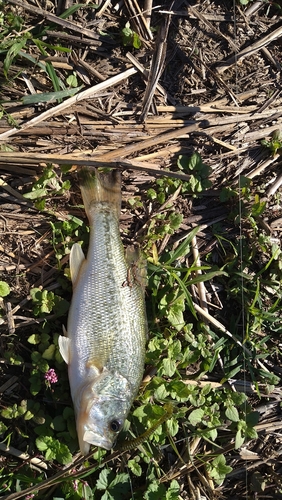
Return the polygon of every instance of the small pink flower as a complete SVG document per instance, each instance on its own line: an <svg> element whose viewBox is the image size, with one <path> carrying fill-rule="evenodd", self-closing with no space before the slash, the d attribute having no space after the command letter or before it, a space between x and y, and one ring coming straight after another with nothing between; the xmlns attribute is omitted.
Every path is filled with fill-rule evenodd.
<svg viewBox="0 0 282 500"><path fill-rule="evenodd" d="M73 488L75 492L78 490L78 482L79 481L75 480L73 482Z"/></svg>
<svg viewBox="0 0 282 500"><path fill-rule="evenodd" d="M57 382L58 382L58 378L56 373L54 369L52 368L50 368L45 374L44 376L45 380L46 380L51 383L49 384L53 384Z"/></svg>
<svg viewBox="0 0 282 500"><path fill-rule="evenodd" d="M25 498L25 500L32 500L30 499L34 498L35 495L33 494L29 495L28 494Z"/></svg>

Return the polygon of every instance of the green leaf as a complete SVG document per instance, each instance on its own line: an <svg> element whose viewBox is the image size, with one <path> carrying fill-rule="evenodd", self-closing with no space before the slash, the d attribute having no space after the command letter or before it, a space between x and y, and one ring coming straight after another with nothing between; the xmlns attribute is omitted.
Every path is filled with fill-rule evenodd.
<svg viewBox="0 0 282 500"><path fill-rule="evenodd" d="M185 310L185 306L183 298L180 298L180 299L176 301L171 304L167 314L167 319L176 330L179 331L182 329L185 323L183 315L183 311Z"/></svg>
<svg viewBox="0 0 282 500"><path fill-rule="evenodd" d="M58 77L55 69L51 62L46 62L46 71L50 78L52 82L55 92L59 92L61 87L61 81L59 77ZM58 99L59 102L61 102L61 99Z"/></svg>
<svg viewBox="0 0 282 500"><path fill-rule="evenodd" d="M38 334L33 334L28 338L28 342L33 345L39 344L41 340L41 336Z"/></svg>
<svg viewBox="0 0 282 500"><path fill-rule="evenodd" d="M136 458L128 461L127 464L127 465L132 472L134 474L139 477L142 475L142 469L138 462L137 463L137 458L140 458L138 457L136 457Z"/></svg>
<svg viewBox="0 0 282 500"><path fill-rule="evenodd" d="M102 490L106 490L108 486L108 479L111 472L111 471L107 469L103 469L100 473L97 481L96 484L97 489Z"/></svg>
<svg viewBox="0 0 282 500"><path fill-rule="evenodd" d="M219 276L227 276L229 275L225 272L220 270L215 270L217 271L213 271L206 273L198 275L196 278L190 279L186 283L187 286L190 285L206 281L209 281L213 279L214 277Z"/></svg>
<svg viewBox="0 0 282 500"><path fill-rule="evenodd" d="M36 439L36 445L39 450L39 451L43 451L47 450L50 442L52 442L52 438L48 436L41 436Z"/></svg>
<svg viewBox="0 0 282 500"><path fill-rule="evenodd" d="M57 295L55 295L53 299L53 310L54 314L58 317L62 316L68 311L69 307L69 302L61 297Z"/></svg>
<svg viewBox="0 0 282 500"><path fill-rule="evenodd" d="M42 200L36 200L34 204L35 208L39 211L43 211L44 210L46 205L46 200L44 199L40 199Z"/></svg>
<svg viewBox="0 0 282 500"><path fill-rule="evenodd" d="M189 157L186 155L179 155L177 161L177 165L180 170L184 170L184 171L188 169Z"/></svg>
<svg viewBox="0 0 282 500"><path fill-rule="evenodd" d="M129 475L126 473L121 473L116 475L112 481L110 482L109 489L113 494L114 490L116 494L115 496L116 500L118 498L121 493L124 497L126 493L125 489L127 484L128 487L129 485Z"/></svg>
<svg viewBox="0 0 282 500"><path fill-rule="evenodd" d="M43 196L47 196L48 192L46 188L38 188L40 189L36 189L30 192L26 193L23 195L26 199L35 200L39 198L42 198Z"/></svg>
<svg viewBox="0 0 282 500"><path fill-rule="evenodd" d="M177 248L171 255L169 259L165 262L166 265L170 265L177 260L188 254L190 248L191 242L194 236L196 236L197 232L199 231L200 227L196 227L191 231L187 237Z"/></svg>
<svg viewBox="0 0 282 500"><path fill-rule="evenodd" d="M31 354L31 358L33 362L34 365L39 368L41 372L45 373L48 371L49 367L48 362L43 359L41 354L39 352L35 351L34 350ZM38 376L39 375L35 373L35 375L36 375Z"/></svg>
<svg viewBox="0 0 282 500"><path fill-rule="evenodd" d="M145 411L146 405L142 405L134 410L133 415L138 418L141 423L144 418L147 418L147 415Z"/></svg>
<svg viewBox="0 0 282 500"><path fill-rule="evenodd" d="M4 297L9 295L10 293L10 289L9 285L5 282L4 281L0 281L0 297Z"/></svg>
<svg viewBox="0 0 282 500"><path fill-rule="evenodd" d="M8 76L8 72L11 65L16 56L18 55L21 50L26 44L27 40L30 38L30 34L26 33L22 38L17 41L14 42L7 52L6 56L4 60L3 67L4 74L7 79Z"/></svg>
<svg viewBox="0 0 282 500"><path fill-rule="evenodd" d="M202 388L201 393L202 396L206 396L210 393L211 389L211 384L208 384L206 385Z"/></svg>
<svg viewBox="0 0 282 500"><path fill-rule="evenodd" d="M189 422L194 426L195 426L201 422L203 418L205 413L204 410L199 408L192 411L188 417Z"/></svg>
<svg viewBox="0 0 282 500"><path fill-rule="evenodd" d="M57 441L59 445L56 455L56 460L60 463L64 465L66 465L72 461L72 455L67 445L58 441Z"/></svg>
<svg viewBox="0 0 282 500"><path fill-rule="evenodd" d="M34 417L34 413L28 410L24 415L24 420L30 420Z"/></svg>
<svg viewBox="0 0 282 500"><path fill-rule="evenodd" d="M0 421L0 435L4 434L8 428L4 423ZM2 415L2 412L1 413Z"/></svg>
<svg viewBox="0 0 282 500"><path fill-rule="evenodd" d="M198 179L193 175L191 175L190 180L190 185L192 192L201 192L201 186Z"/></svg>
<svg viewBox="0 0 282 500"><path fill-rule="evenodd" d="M258 411L252 411L251 413L247 414L246 418L246 422L248 426L249 427L253 427L258 424L260 417L260 415Z"/></svg>
<svg viewBox="0 0 282 500"><path fill-rule="evenodd" d="M63 416L61 415L57 415L53 420L53 426L55 431L60 432L64 431L66 428L66 422Z"/></svg>
<svg viewBox="0 0 282 500"><path fill-rule="evenodd" d="M86 7L85 3L77 3L79 4L74 4L63 12L59 17L62 19L66 19L71 16L77 11L81 9ZM97 8L100 6L93 4L92 5L93 8ZM89 5L88 6L89 8Z"/></svg>
<svg viewBox="0 0 282 500"><path fill-rule="evenodd" d="M212 441L215 441L217 437L218 434L217 429L205 429L201 431L201 436Z"/></svg>
<svg viewBox="0 0 282 500"><path fill-rule="evenodd" d="M164 358L162 362L162 366L160 370L160 375L165 375L169 377L173 376L176 370L176 362L173 360L169 358Z"/></svg>
<svg viewBox="0 0 282 500"><path fill-rule="evenodd" d="M74 419L74 412L73 408L69 407L65 407L63 411L63 417L65 420L70 419Z"/></svg>
<svg viewBox="0 0 282 500"><path fill-rule="evenodd" d="M72 459L72 455L68 447L64 444L50 436L39 436L36 440L36 444L37 448L41 451L45 451L45 458L48 460L56 459L60 463L64 465L68 464Z"/></svg>
<svg viewBox="0 0 282 500"><path fill-rule="evenodd" d="M167 390L165 384L160 384L154 392L154 397L158 400L163 401L168 395L169 394Z"/></svg>
<svg viewBox="0 0 282 500"><path fill-rule="evenodd" d="M46 359L47 360L52 360L54 357L56 349L56 346L53 344L51 344L42 354L42 358Z"/></svg>
<svg viewBox="0 0 282 500"><path fill-rule="evenodd" d="M13 419L15 417L15 413L13 408L12 407L8 407L8 408L1 410L1 416L7 419Z"/></svg>
<svg viewBox="0 0 282 500"><path fill-rule="evenodd" d="M169 356L172 358L177 358L177 356L181 353L182 349L181 343L180 340L176 339L174 341L174 338L170 346L169 344L168 350Z"/></svg>
<svg viewBox="0 0 282 500"><path fill-rule="evenodd" d="M166 490L164 485L163 484L156 481L152 481L154 482L150 483L144 495L144 499L147 500L158 500L166 498Z"/></svg>
<svg viewBox="0 0 282 500"><path fill-rule="evenodd" d="M188 164L188 169L193 170L199 169L201 168L203 164L202 159L199 153L195 152L189 159Z"/></svg>
<svg viewBox="0 0 282 500"><path fill-rule="evenodd" d="M137 49L140 49L142 45L139 35L135 32L133 32L132 43L133 47Z"/></svg>
<svg viewBox="0 0 282 500"><path fill-rule="evenodd" d="M51 448L47 448L46 453L45 451L45 456L46 460L52 460L56 458L56 454L54 450Z"/></svg>
<svg viewBox="0 0 282 500"><path fill-rule="evenodd" d="M225 412L226 417L233 422L238 422L240 418L239 419L239 414L237 408L235 406L231 406L227 408Z"/></svg>
<svg viewBox="0 0 282 500"><path fill-rule="evenodd" d="M107 491L104 491L106 492L102 495L101 500L115 500L113 496Z"/></svg>
<svg viewBox="0 0 282 500"><path fill-rule="evenodd" d="M255 195L255 203L253 204L251 213L253 217L258 217L265 211L266 205L266 201L261 202L258 195Z"/></svg>
<svg viewBox="0 0 282 500"><path fill-rule="evenodd" d="M74 95L80 91L83 87L82 86L78 87L64 90L59 90L55 92L42 93L38 94L34 94L25 96L21 99L24 105L27 105L34 104L42 102L42 103L49 102L55 102L60 100L66 97L70 97ZM75 77L76 76L72 75L67 78L69 79L72 78L72 81ZM35 199L30 197L29 197L29 199ZM25 197L27 197L26 194Z"/></svg>
<svg viewBox="0 0 282 500"><path fill-rule="evenodd" d="M151 200L153 201L154 200L157 198L157 194L155 190L156 189L150 188L147 191L147 197Z"/></svg>
<svg viewBox="0 0 282 500"><path fill-rule="evenodd" d="M249 427L248 425L246 432L246 436L251 439L257 439L258 435L256 429L252 427Z"/></svg>
<svg viewBox="0 0 282 500"><path fill-rule="evenodd" d="M38 373L31 375L30 379L29 377L30 387L30 391L32 395L36 395L40 392L42 384L40 377Z"/></svg>
<svg viewBox="0 0 282 500"><path fill-rule="evenodd" d="M215 482L220 485L224 480L226 475L232 471L232 467L226 465L226 461L225 456L222 454L216 457L209 465L209 473L212 478L214 478Z"/></svg>
<svg viewBox="0 0 282 500"><path fill-rule="evenodd" d="M174 231L178 229L183 221L183 215L178 212L174 212L176 213L171 213L169 216L170 225L172 230L174 230Z"/></svg>
<svg viewBox="0 0 282 500"><path fill-rule="evenodd" d="M70 74L66 80L66 82L70 87L74 88L78 86L78 83L77 78L75 74L72 74L71 76Z"/></svg>
<svg viewBox="0 0 282 500"><path fill-rule="evenodd" d="M240 429L239 429L236 434L235 439L235 449L236 449L240 448L243 444L245 440L245 439L242 435L242 433Z"/></svg>
<svg viewBox="0 0 282 500"><path fill-rule="evenodd" d="M122 37L122 42L124 46L128 46L130 45L137 49L138 49L142 46L141 41L139 35L130 28L130 24L131 23L127 22L124 29L121 31Z"/></svg>
<svg viewBox="0 0 282 500"><path fill-rule="evenodd" d="M177 434L179 430L179 426L177 420L173 418L166 421L166 425L168 432L172 437L177 435L175 434Z"/></svg>
<svg viewBox="0 0 282 500"><path fill-rule="evenodd" d="M122 42L125 47L131 43L132 33L133 33L130 27L130 23L128 21L125 26L125 28L123 28L121 32L122 36Z"/></svg>
<svg viewBox="0 0 282 500"><path fill-rule="evenodd" d="M179 499L180 487L177 481L176 480L172 480L168 489L166 493L166 500L177 500Z"/></svg>
<svg viewBox="0 0 282 500"><path fill-rule="evenodd" d="M170 392L172 397L179 401L187 401L187 399L190 393L190 390L188 386L181 381L174 380L167 384L167 388Z"/></svg>

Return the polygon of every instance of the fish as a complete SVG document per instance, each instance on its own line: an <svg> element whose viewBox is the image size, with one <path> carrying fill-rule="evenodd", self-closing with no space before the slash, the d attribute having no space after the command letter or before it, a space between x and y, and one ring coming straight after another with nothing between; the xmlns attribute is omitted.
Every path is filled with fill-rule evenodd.
<svg viewBox="0 0 282 500"><path fill-rule="evenodd" d="M89 246L86 258L79 243L73 243L70 254L70 269L73 291L68 317L67 328L59 338L59 347L62 357L68 365L68 375L72 400L74 407L78 440L81 453L85 455L89 453L91 444L109 450L113 448L140 387L144 370L147 327L145 300L146 268L139 252L131 248L126 252L121 241L119 221L121 206L121 176L117 169L104 173L97 170L93 171L84 167L79 172L80 189L90 228Z"/></svg>

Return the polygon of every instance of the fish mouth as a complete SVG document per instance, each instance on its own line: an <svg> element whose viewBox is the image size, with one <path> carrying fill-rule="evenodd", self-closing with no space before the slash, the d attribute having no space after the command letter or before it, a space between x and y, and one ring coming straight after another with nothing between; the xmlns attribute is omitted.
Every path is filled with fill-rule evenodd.
<svg viewBox="0 0 282 500"><path fill-rule="evenodd" d="M113 448L113 441L106 438L106 437L92 431L85 431L83 437L83 441L89 444L93 445L109 450Z"/></svg>

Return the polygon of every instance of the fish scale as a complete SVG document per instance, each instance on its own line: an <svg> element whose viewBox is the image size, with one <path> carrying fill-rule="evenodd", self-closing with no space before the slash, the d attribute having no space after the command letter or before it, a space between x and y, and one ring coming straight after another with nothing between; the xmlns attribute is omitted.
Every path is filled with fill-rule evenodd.
<svg viewBox="0 0 282 500"><path fill-rule="evenodd" d="M132 283L127 283L129 263L126 259L119 231L119 217L121 193L119 176L115 171L108 174L93 176L84 168L80 176L82 196L90 225L89 247L86 260L80 247L74 244L70 258L70 265L73 284L73 295L69 313L66 337L60 337L59 342L61 353L68 365L69 380L76 417L77 432L82 453L88 453L91 444L110 449L123 425L132 403L137 393L143 376L146 336L147 331L143 284L133 278Z"/></svg>

